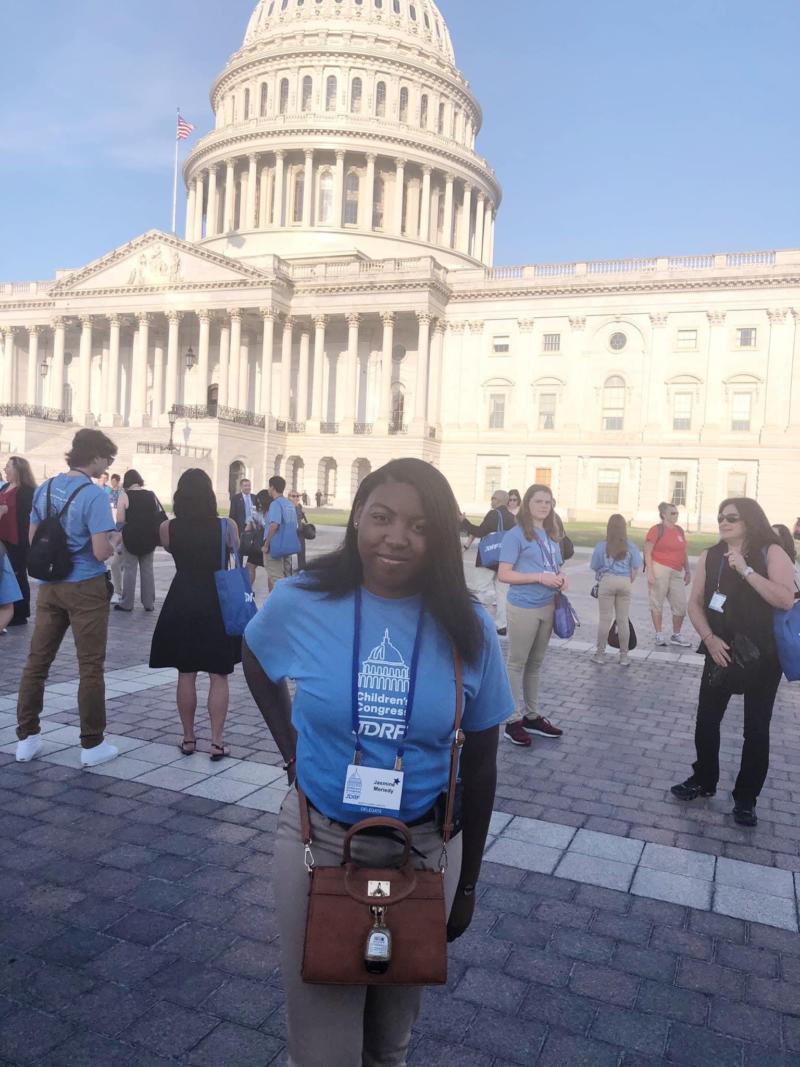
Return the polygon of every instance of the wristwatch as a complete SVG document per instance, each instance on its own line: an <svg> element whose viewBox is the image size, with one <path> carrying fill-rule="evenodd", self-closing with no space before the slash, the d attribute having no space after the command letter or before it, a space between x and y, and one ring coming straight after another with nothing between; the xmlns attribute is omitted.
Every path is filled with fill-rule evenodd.
<svg viewBox="0 0 800 1067"><path fill-rule="evenodd" d="M741 578L746 579L755 572L753 567L748 565L741 573Z"/></svg>

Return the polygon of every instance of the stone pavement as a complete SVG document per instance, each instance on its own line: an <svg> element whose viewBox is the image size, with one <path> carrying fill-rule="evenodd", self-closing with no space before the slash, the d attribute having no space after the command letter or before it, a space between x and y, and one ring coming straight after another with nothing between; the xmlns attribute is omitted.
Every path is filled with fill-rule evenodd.
<svg viewBox="0 0 800 1067"><path fill-rule="evenodd" d="M687 771L699 672L691 656L669 651L636 663L627 673L589 663L587 651L554 642L545 667L543 709L567 731L561 742L542 741L526 751L503 745L492 844L481 882L478 913L472 931L452 946L449 988L427 991L410 1062L417 1065L603 1064L800 1064L800 935L751 910L758 898L790 902L791 872L800 871L796 813L800 797L800 736L796 687L782 686L774 722L772 767L754 832L733 826L726 795L684 807L669 799L668 787ZM90 774L74 767L74 651L66 641L46 700L49 759L17 766L0 733L0 836L0 1064L220 1064L233 1067L286 1062L275 924L269 881L278 757L236 672L228 736L235 757L211 774L206 755L176 761L179 730L169 673L147 677L145 665L154 615L111 613L109 726L127 749L123 758ZM646 880L658 874L695 879L712 869L714 898L724 889L746 894L748 919L658 899ZM0 694L14 695L28 635L14 630L0 642ZM734 702L724 727L723 785L732 781L741 725L740 702ZM573 598L586 622L595 618L584 558L571 566ZM627 865L629 892L586 883L590 878L619 877ZM162 596L172 565L165 557L156 570ZM551 874L530 867L554 852ZM198 718L202 749L208 736L202 713ZM179 784L175 775L199 776L194 784ZM740 884L755 870L756 888Z"/></svg>

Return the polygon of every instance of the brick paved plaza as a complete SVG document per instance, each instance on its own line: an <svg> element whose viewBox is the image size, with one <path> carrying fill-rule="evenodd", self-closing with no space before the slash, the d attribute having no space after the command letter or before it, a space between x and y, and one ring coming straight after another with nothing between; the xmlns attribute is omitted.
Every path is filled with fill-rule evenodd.
<svg viewBox="0 0 800 1067"><path fill-rule="evenodd" d="M449 989L427 992L410 1062L427 1067L503 1067L514 1064L642 1066L661 1062L712 1067L800 1064L800 938L797 913L800 864L800 687L782 684L773 721L773 760L755 831L737 828L728 813L743 716L735 699L724 727L720 791L714 799L681 807L667 789L688 774L700 659L691 652L653 650L641 580L633 616L642 641L629 672L588 662L596 615L585 554L570 563L573 597L585 625L568 648L554 642L545 667L543 711L566 729L561 742L538 741L530 751L502 744L496 810L474 928L452 947ZM154 618L138 608L132 616L112 612L108 658L109 730L124 751L119 759L92 772L78 769L74 650L68 636L47 690L44 757L24 766L13 762L13 706L29 634L16 630L0 640L0 802L3 811L0 871L0 1064L147 1066L171 1063L241 1067L284 1063L284 1025L271 885L271 851L282 782L278 756L236 670L227 734L233 758L210 764L207 719L198 714L201 753L181 758L172 673L146 670ZM162 599L172 572L170 559L159 553L156 582ZM322 529L318 545L330 546L339 534Z"/></svg>

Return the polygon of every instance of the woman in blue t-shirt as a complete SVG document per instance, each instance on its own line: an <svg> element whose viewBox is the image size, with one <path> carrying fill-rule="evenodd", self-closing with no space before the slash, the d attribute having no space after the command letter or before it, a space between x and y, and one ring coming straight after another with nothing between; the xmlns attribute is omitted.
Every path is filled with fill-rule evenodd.
<svg viewBox="0 0 800 1067"><path fill-rule="evenodd" d="M304 984L301 974L309 884L300 825L301 806L307 797L316 866L339 866L346 829L374 814L398 817L412 830L415 866L438 871L442 852L441 797L448 781L455 711L455 649L464 668L463 746L461 764L463 829L449 843L445 887L451 941L469 927L495 790L498 728L511 712L512 701L492 620L468 595L459 543L459 513L449 484L434 467L418 459L394 460L367 477L358 490L341 549L312 563L303 574L279 583L245 633L243 660L247 682L283 757L290 784L296 776L303 795L292 789L281 806L273 866L287 1007L289 1062L300 1067L350 1067L362 1063L403 1064L422 995L420 987ZM396 835L357 835L353 855L361 866L395 867L402 851ZM395 791L391 798L370 789L369 780L379 771L394 768ZM285 682L290 677L297 684L293 702Z"/></svg>
<svg viewBox="0 0 800 1067"><path fill-rule="evenodd" d="M603 665L606 661L605 652L612 619L616 620L619 642L619 663L623 668L630 665L628 654L630 635L629 617L633 583L642 569L642 555L637 546L628 540L626 519L621 514L614 514L608 519L606 539L595 546L590 565L596 576L599 619L596 650L592 657L592 662Z"/></svg>
<svg viewBox="0 0 800 1067"><path fill-rule="evenodd" d="M540 673L553 628L555 593L567 589L567 577L561 573L562 559L554 510L555 501L549 486L534 484L526 491L517 518L517 526L506 534L501 549L498 578L511 586L508 596L508 624L510 645L507 667L516 708L504 728L504 737L513 744L527 747L531 745L530 733L555 740L564 732L538 713L538 693Z"/></svg>

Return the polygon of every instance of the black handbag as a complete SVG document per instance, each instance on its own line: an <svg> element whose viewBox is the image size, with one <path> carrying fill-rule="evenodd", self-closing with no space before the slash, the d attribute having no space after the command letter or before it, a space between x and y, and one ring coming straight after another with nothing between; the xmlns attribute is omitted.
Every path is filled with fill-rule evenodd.
<svg viewBox="0 0 800 1067"><path fill-rule="evenodd" d="M242 558L248 557L252 555L258 555L261 551L263 543L263 530L259 529L254 529L250 530L245 530L240 538L239 551Z"/></svg>
<svg viewBox="0 0 800 1067"><path fill-rule="evenodd" d="M742 694L749 685L757 679L762 660L760 648L746 634L737 634L729 641L729 654L732 660L727 666L721 667L708 656L708 682L711 687L727 689L731 694Z"/></svg>
<svg viewBox="0 0 800 1067"><path fill-rule="evenodd" d="M317 530L315 525L311 523L305 523L300 527L300 532L303 539L307 541L310 541L315 539L317 535Z"/></svg>
<svg viewBox="0 0 800 1067"><path fill-rule="evenodd" d="M608 636L608 646L619 649L620 648L618 628L615 620L610 628ZM638 639L634 627L633 622L629 621L630 634L629 639L628 651L632 651L637 647Z"/></svg>
<svg viewBox="0 0 800 1067"><path fill-rule="evenodd" d="M562 559L565 562L574 557L575 553L575 549L574 544L567 534L565 533L560 542L560 546Z"/></svg>

